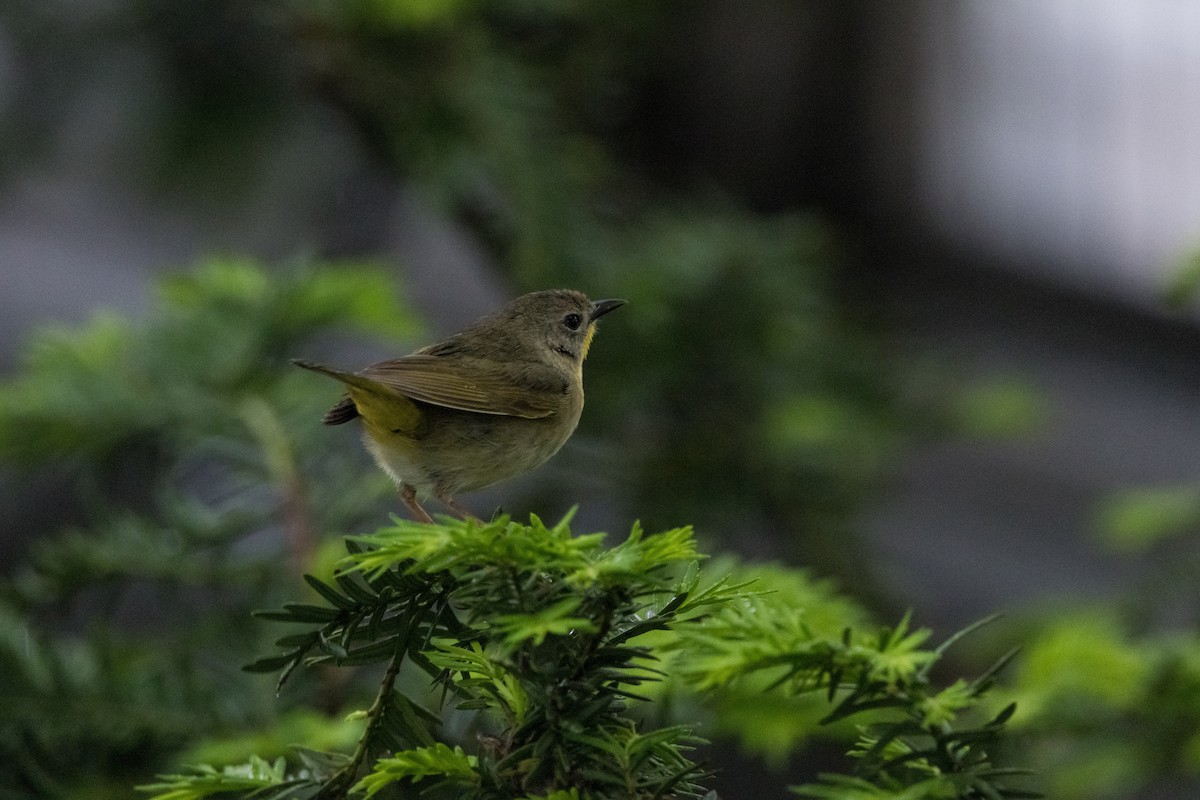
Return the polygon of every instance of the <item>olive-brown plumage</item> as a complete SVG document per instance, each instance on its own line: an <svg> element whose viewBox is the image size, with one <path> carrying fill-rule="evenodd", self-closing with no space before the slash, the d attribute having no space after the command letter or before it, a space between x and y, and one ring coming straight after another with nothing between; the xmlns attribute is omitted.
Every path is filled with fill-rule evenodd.
<svg viewBox="0 0 1200 800"><path fill-rule="evenodd" d="M620 300L589 301L582 293L569 290L549 290L524 295L445 340L405 356L350 373L299 360L293 363L342 381L348 395L329 410L322 421L333 426L362 418L365 443L378 464L396 481L403 500L417 519L431 521L417 498L431 494L461 516L470 516L453 497L531 471L555 454L575 430L584 404L582 366L595 332L596 319L625 303Z"/></svg>

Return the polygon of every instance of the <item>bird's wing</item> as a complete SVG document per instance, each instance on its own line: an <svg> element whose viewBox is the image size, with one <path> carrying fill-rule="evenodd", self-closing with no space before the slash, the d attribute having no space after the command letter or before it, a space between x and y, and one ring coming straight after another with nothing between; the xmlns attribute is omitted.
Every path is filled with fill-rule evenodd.
<svg viewBox="0 0 1200 800"><path fill-rule="evenodd" d="M415 354L372 365L358 373L384 385L412 399L454 409L480 413L520 417L533 419L547 417L559 410L564 398L570 391L570 383L547 366L534 363L512 364L504 372L492 365L485 366L472 361L421 354Z"/></svg>

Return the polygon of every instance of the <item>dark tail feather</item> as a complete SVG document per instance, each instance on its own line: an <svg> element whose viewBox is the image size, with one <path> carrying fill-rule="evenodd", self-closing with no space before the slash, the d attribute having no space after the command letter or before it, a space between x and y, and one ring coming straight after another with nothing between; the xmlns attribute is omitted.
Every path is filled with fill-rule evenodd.
<svg viewBox="0 0 1200 800"><path fill-rule="evenodd" d="M346 423L360 416L356 406L351 398L347 395L335 405L323 416L322 421L325 425L337 425Z"/></svg>
<svg viewBox="0 0 1200 800"><path fill-rule="evenodd" d="M356 406L351 397L345 396L323 416L322 422L327 425L339 425L350 421L360 416ZM290 363L303 368L321 373L351 385L357 385L368 380L352 374L329 368L315 363L293 358Z"/></svg>

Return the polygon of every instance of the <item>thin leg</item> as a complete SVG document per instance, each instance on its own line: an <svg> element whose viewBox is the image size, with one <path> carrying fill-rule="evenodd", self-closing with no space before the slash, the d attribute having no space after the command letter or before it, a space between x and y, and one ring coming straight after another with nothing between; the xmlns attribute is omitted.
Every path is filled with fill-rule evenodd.
<svg viewBox="0 0 1200 800"><path fill-rule="evenodd" d="M437 498L448 508L459 517L465 520L469 520L482 521L464 507L457 503L454 498L447 493L437 493Z"/></svg>
<svg viewBox="0 0 1200 800"><path fill-rule="evenodd" d="M433 521L430 516L417 501L415 489L410 485L402 483L399 491L401 498L414 518L419 522L432 523Z"/></svg>

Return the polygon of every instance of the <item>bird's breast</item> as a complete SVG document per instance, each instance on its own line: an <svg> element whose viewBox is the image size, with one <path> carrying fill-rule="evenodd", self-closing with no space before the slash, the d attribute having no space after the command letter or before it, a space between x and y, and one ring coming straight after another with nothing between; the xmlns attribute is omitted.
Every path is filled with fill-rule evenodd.
<svg viewBox="0 0 1200 800"><path fill-rule="evenodd" d="M583 406L583 392L572 387L562 398L559 408L549 416L536 419L461 411L421 403L423 422L419 435L410 436L368 427L366 437L368 448L379 465L397 481L410 484L423 493L447 492L451 494L473 491L536 469L555 454L571 436L579 421Z"/></svg>

